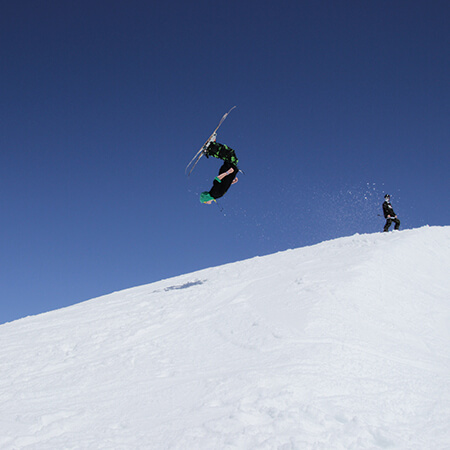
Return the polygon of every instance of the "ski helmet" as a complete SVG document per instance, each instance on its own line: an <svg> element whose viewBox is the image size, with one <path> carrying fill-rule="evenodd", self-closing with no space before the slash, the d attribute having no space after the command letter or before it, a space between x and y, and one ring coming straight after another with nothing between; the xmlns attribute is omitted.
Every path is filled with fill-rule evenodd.
<svg viewBox="0 0 450 450"><path fill-rule="evenodd" d="M387 194L383 197L386 199L390 199L390 194Z"/></svg>
<svg viewBox="0 0 450 450"><path fill-rule="evenodd" d="M200 194L200 199L199 199L201 203L205 203L212 200L215 200L214 197L211 196L208 191L205 191Z"/></svg>

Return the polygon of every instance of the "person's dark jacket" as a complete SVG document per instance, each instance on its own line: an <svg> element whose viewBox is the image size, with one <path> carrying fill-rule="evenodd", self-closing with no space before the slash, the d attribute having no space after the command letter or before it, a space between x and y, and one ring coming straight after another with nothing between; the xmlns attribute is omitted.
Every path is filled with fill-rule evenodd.
<svg viewBox="0 0 450 450"><path fill-rule="evenodd" d="M231 185L238 172L238 168L233 164L229 162L224 162L219 171L219 175L227 171L232 167L235 168L233 172L222 179L221 181L216 177L213 182L213 186L209 192L210 195L215 199L222 197L227 191Z"/></svg>
<svg viewBox="0 0 450 450"><path fill-rule="evenodd" d="M383 208L383 213L385 218L388 218L389 215L392 218L396 216L396 215L390 202L385 200L382 206Z"/></svg>

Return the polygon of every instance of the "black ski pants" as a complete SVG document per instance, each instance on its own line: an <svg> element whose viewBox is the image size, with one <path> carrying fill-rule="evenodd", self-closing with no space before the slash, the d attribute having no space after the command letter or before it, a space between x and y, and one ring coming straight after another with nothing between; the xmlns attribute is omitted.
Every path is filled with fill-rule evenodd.
<svg viewBox="0 0 450 450"><path fill-rule="evenodd" d="M207 149L207 155L217 158L230 163L237 167L238 162L238 158L236 156L235 151L231 148L224 144L221 144L217 142L211 142Z"/></svg>
<svg viewBox="0 0 450 450"><path fill-rule="evenodd" d="M393 221L395 224L394 230L398 230L400 226L400 220L397 218L387 218L386 224L385 224L384 228L384 232L390 231L389 230L389 229Z"/></svg>

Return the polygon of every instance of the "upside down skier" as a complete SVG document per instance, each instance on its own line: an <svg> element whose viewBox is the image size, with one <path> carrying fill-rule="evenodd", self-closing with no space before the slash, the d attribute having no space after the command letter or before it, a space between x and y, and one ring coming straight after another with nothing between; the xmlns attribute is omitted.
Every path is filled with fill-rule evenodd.
<svg viewBox="0 0 450 450"><path fill-rule="evenodd" d="M216 136L215 135L202 151L208 159L211 156L220 159L224 161L223 165L220 167L218 176L214 179L212 188L208 191L205 191L200 194L200 202L204 204L211 204L224 195L228 190L230 186L238 181L237 174L239 170L237 166L238 160L236 156L235 151L226 145L215 142Z"/></svg>

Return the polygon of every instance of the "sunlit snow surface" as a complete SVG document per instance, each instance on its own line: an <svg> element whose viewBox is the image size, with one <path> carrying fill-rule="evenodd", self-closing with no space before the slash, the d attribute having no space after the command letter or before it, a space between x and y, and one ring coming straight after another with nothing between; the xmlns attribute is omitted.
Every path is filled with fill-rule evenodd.
<svg viewBox="0 0 450 450"><path fill-rule="evenodd" d="M0 449L194 449L450 449L450 227L427 227L419 229L348 237L210 269L119 292L49 313L27 318L0 326Z"/></svg>

